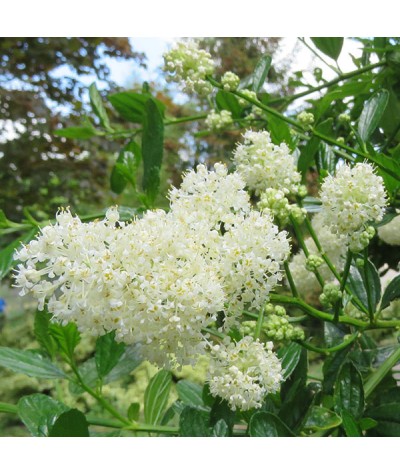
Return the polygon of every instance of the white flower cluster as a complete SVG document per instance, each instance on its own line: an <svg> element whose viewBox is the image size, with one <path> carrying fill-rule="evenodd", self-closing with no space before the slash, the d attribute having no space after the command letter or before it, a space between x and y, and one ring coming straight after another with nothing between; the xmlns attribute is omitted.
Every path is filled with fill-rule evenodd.
<svg viewBox="0 0 400 475"><path fill-rule="evenodd" d="M208 95L212 90L212 85L206 80L206 76L214 74L214 63L210 55L207 51L200 49L198 44L192 40L184 42L180 42L171 50L164 54L164 70L172 75L167 77L167 80L182 83L184 92L191 93L196 93L200 95Z"/></svg>
<svg viewBox="0 0 400 475"><path fill-rule="evenodd" d="M237 75L230 71L226 71L228 72L225 72L221 79L221 82L225 91L235 91L239 85L240 81L240 79Z"/></svg>
<svg viewBox="0 0 400 475"><path fill-rule="evenodd" d="M250 335L237 342L231 342L229 338L225 339L221 344L213 346L211 350L210 372L209 377L210 392L213 396L218 396L227 401L232 410L240 409L244 411L262 406L262 401L267 394L277 392L283 379L280 361L272 350L273 344L269 342L265 344L254 340Z"/></svg>
<svg viewBox="0 0 400 475"><path fill-rule="evenodd" d="M400 246L400 214L394 218L388 223L378 228L378 235L381 240L386 243L393 246Z"/></svg>
<svg viewBox="0 0 400 475"><path fill-rule="evenodd" d="M385 206L387 202L383 179L374 173L373 167L366 163L358 163L354 168L344 165L337 171L336 176L328 176L322 185L320 198L322 202L324 216L326 225L329 225L332 231L340 235L348 235L351 249L355 251L361 250L372 233L368 228L368 222L378 222L382 219Z"/></svg>
<svg viewBox="0 0 400 475"><path fill-rule="evenodd" d="M234 153L233 159L238 171L244 178L249 189L253 190L258 194L264 191L268 188L273 188L281 190L286 195L292 193L297 193L299 189L301 177L296 168L296 161L293 155L291 155L289 149L285 143L278 145L272 144L270 134L266 131L257 132L249 130L244 133L244 143L238 145Z"/></svg>
<svg viewBox="0 0 400 475"><path fill-rule="evenodd" d="M336 268L339 273L343 271L348 242L346 236L337 235L331 232L330 227L325 225L325 220L322 212L313 215L312 224L314 230L323 249L332 263ZM311 297L322 291L320 286L314 273L307 269L307 258L301 249L293 258L289 266L298 291L305 297ZM318 270L324 280L328 282L333 282L334 276L325 262L318 267ZM305 244L312 255L321 257L312 238L305 239Z"/></svg>
<svg viewBox="0 0 400 475"><path fill-rule="evenodd" d="M214 110L212 110L207 116L205 123L209 130L220 130L225 128L229 126L233 123L232 115L231 111L223 110L219 113Z"/></svg>
<svg viewBox="0 0 400 475"><path fill-rule="evenodd" d="M204 166L187 174L180 190L171 191L171 212L149 211L141 218L129 223L120 222L116 208L108 210L105 220L85 223L66 210L58 214L56 224L44 227L39 236L17 252L16 257L21 262L16 273L17 286L22 287L22 294L30 292L38 299L41 309L47 300L48 310L61 322L75 321L80 329L96 335L115 329L119 341L142 344L142 355L160 366L195 363L198 355L204 353L207 343L201 330L216 320L217 313L225 311L227 326L240 314L244 306L259 307L282 276L280 266L289 254L289 244L285 233L278 233L269 215L250 211L249 197L243 189L244 183L238 174L228 175L226 167L217 163L215 172L208 172Z"/></svg>

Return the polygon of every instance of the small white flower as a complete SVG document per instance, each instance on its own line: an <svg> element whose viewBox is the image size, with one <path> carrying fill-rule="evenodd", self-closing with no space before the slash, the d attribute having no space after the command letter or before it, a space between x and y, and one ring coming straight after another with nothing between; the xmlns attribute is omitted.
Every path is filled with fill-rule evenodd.
<svg viewBox="0 0 400 475"><path fill-rule="evenodd" d="M219 130L223 129L227 127L233 123L232 114L230 111L224 110L218 113L214 110L211 110L206 119L205 123L208 129L213 130Z"/></svg>

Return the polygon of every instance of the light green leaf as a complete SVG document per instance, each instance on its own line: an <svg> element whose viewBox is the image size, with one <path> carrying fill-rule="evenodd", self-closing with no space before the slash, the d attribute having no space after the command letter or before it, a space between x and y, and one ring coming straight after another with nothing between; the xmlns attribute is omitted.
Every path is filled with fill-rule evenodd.
<svg viewBox="0 0 400 475"><path fill-rule="evenodd" d="M253 83L252 88L254 92L258 93L264 84L268 74L271 65L272 59L270 55L264 55L258 62L253 73Z"/></svg>
<svg viewBox="0 0 400 475"><path fill-rule="evenodd" d="M172 383L172 376L170 372L165 370L160 370L150 381L146 389L144 399L144 415L146 423L156 425L161 421L164 412L166 408Z"/></svg>
<svg viewBox="0 0 400 475"><path fill-rule="evenodd" d="M302 354L302 348L298 343L292 342L286 347L284 347L278 351L278 355L281 360L282 369L283 369L282 375L285 380L289 378L299 362Z"/></svg>
<svg viewBox="0 0 400 475"><path fill-rule="evenodd" d="M311 37L312 41L319 50L331 58L336 61L341 53L344 37Z"/></svg>
<svg viewBox="0 0 400 475"><path fill-rule="evenodd" d="M68 361L72 361L74 357L74 351L76 347L80 340L80 336L79 332L75 323L71 322L66 325L58 324L51 324L49 327L50 333L53 337L57 344L59 350L62 357Z"/></svg>
<svg viewBox="0 0 400 475"><path fill-rule="evenodd" d="M124 190L128 182L131 183L134 189L136 188L136 176L138 168L142 159L140 146L136 142L132 141L124 147L119 154L118 158L112 170L110 180L110 185L113 192L119 194Z"/></svg>
<svg viewBox="0 0 400 475"><path fill-rule="evenodd" d="M61 129L54 130L54 135L71 139L88 139L98 135L98 133L95 128L87 126L80 127L69 127Z"/></svg>
<svg viewBox="0 0 400 475"><path fill-rule="evenodd" d="M313 406L310 411L303 427L304 429L313 430L326 430L331 429L337 427L342 424L342 419L334 412L327 409L323 407L317 406Z"/></svg>
<svg viewBox="0 0 400 475"><path fill-rule="evenodd" d="M128 409L128 416L129 420L133 421L137 421L139 419L140 407L140 403L136 402L132 403L131 403Z"/></svg>
<svg viewBox="0 0 400 475"><path fill-rule="evenodd" d="M89 94L91 106L94 113L99 119L102 126L108 131L112 131L107 113L104 107L103 103L102 98L97 88L95 83L92 83L89 88Z"/></svg>
<svg viewBox="0 0 400 475"><path fill-rule="evenodd" d="M396 276L388 285L386 288L382 298L381 306L381 310L382 310L388 307L392 301L400 297L400 276Z"/></svg>
<svg viewBox="0 0 400 475"><path fill-rule="evenodd" d="M56 342L53 337L50 333L50 325L52 314L48 312L46 308L45 309L36 311L34 323L34 334L37 340L44 351L52 358L53 358L56 352L57 348Z"/></svg>
<svg viewBox="0 0 400 475"><path fill-rule="evenodd" d="M124 343L117 343L115 340L115 330L111 332L99 337L96 342L96 348L95 359L98 376L102 379L116 366L121 357L125 350L125 346Z"/></svg>
<svg viewBox="0 0 400 475"><path fill-rule="evenodd" d="M224 110L230 111L234 119L240 118L242 113L242 109L236 97L231 93L227 91L219 90L216 95L215 100L219 111Z"/></svg>
<svg viewBox="0 0 400 475"><path fill-rule="evenodd" d="M203 407L204 405L202 395L203 388L199 385L193 382L186 380L181 380L176 384L176 388L178 393L179 399L185 404L194 407Z"/></svg>
<svg viewBox="0 0 400 475"><path fill-rule="evenodd" d="M15 266L16 262L14 259L14 254L17 249L21 246L21 243L25 243L30 241L36 234L38 230L35 226L31 230L21 237L16 239L0 251L0 281L8 274L11 269Z"/></svg>
<svg viewBox="0 0 400 475"><path fill-rule="evenodd" d="M364 106L359 119L358 127L358 131L359 135L364 142L368 140L377 127L383 115L387 105L389 98L389 92L383 89L377 92L364 103Z"/></svg>

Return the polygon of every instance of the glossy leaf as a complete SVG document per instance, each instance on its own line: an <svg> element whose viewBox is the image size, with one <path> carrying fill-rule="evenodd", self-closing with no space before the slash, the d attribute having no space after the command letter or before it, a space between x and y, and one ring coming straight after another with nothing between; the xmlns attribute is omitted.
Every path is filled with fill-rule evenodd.
<svg viewBox="0 0 400 475"><path fill-rule="evenodd" d="M377 407L371 408L368 412L368 417L374 419L377 423L376 427L372 430L383 436L398 437L400 436L400 403L389 403Z"/></svg>
<svg viewBox="0 0 400 475"><path fill-rule="evenodd" d="M56 342L53 337L50 333L50 325L52 314L47 311L47 308L42 310L37 310L35 314L34 327L34 334L36 339L39 343L41 347L51 358L55 355L57 348Z"/></svg>
<svg viewBox="0 0 400 475"><path fill-rule="evenodd" d="M363 267L357 267L353 265L350 268L348 282L351 290L359 299L363 303L365 307L368 307L368 291L370 294L373 311L375 311L381 297L381 284L379 274L376 268L372 262L368 260ZM356 306L358 305L354 302L353 302Z"/></svg>
<svg viewBox="0 0 400 475"><path fill-rule="evenodd" d="M381 306L381 310L387 308L394 299L400 298L400 276L396 276L388 285L386 288L382 298Z"/></svg>
<svg viewBox="0 0 400 475"><path fill-rule="evenodd" d="M268 74L271 65L272 59L270 55L264 55L257 63L255 69L253 73L253 83L252 88L254 92L258 93L264 84Z"/></svg>
<svg viewBox="0 0 400 475"><path fill-rule="evenodd" d="M160 170L162 162L163 152L164 129L163 118L153 99L148 99L145 104L145 117L143 122L142 145L142 153L144 170L142 183L143 189L146 193L149 200L150 205L154 204L155 199L158 193L160 181Z"/></svg>
<svg viewBox="0 0 400 475"><path fill-rule="evenodd" d="M221 399L218 396L211 409L210 416L210 425L214 426L220 419L224 420L227 426L230 435L232 433L234 424L235 423L236 413L231 409L226 401Z"/></svg>
<svg viewBox="0 0 400 475"><path fill-rule="evenodd" d="M115 330L98 338L96 342L96 348L95 359L98 376L103 379L117 364L125 350L125 346L124 343L117 343L115 340Z"/></svg>
<svg viewBox="0 0 400 475"><path fill-rule="evenodd" d="M204 403L202 398L202 394L203 388L199 385L193 382L186 380L181 380L176 384L176 388L178 393L179 398L184 404L195 407L203 407Z"/></svg>
<svg viewBox="0 0 400 475"><path fill-rule="evenodd" d="M336 352L331 356L326 359L323 366L323 372L324 378L323 385L323 389L326 394L331 394L333 390L337 377L342 367L347 360L348 359L348 355L351 350L350 345L342 350Z"/></svg>
<svg viewBox="0 0 400 475"><path fill-rule="evenodd" d="M322 52L328 56L332 59L336 61L341 53L344 37L310 37L315 46Z"/></svg>
<svg viewBox="0 0 400 475"><path fill-rule="evenodd" d="M227 423L222 419L221 419L217 421L212 430L212 436L215 437L228 437L229 435L229 429Z"/></svg>
<svg viewBox="0 0 400 475"><path fill-rule="evenodd" d="M359 119L358 127L358 131L359 135L364 142L368 140L379 124L388 103L389 97L389 92L383 89L382 89L369 98L365 103Z"/></svg>
<svg viewBox="0 0 400 475"><path fill-rule="evenodd" d="M303 429L313 430L317 431L322 430L328 430L337 427L342 424L342 420L338 414L324 407L317 406L313 406L311 410L308 415L307 419L303 427Z"/></svg>
<svg viewBox="0 0 400 475"><path fill-rule="evenodd" d="M51 324L49 328L50 329L50 333L56 341L58 348L62 357L68 361L71 361L73 358L75 348L80 340L80 336L79 332L75 323L71 322L66 325L56 324Z"/></svg>
<svg viewBox="0 0 400 475"><path fill-rule="evenodd" d="M234 119L240 118L242 113L242 109L236 97L232 93L227 91L219 90L216 95L216 103L219 111L224 110L230 111Z"/></svg>
<svg viewBox="0 0 400 475"><path fill-rule="evenodd" d="M22 350L3 347L0 347L0 365L15 372L24 374L28 376L46 379L61 379L66 377L65 373L51 362L49 359L38 352L29 350Z"/></svg>
<svg viewBox="0 0 400 475"><path fill-rule="evenodd" d="M61 414L69 410L67 406L60 402L50 397L43 394L33 394L31 395L22 397L18 403L18 415L31 434L37 437L44 437L48 436L55 422Z"/></svg>
<svg viewBox="0 0 400 475"><path fill-rule="evenodd" d="M361 437L362 435L360 428L352 413L351 413L345 409L341 409L341 414L343 427L347 437Z"/></svg>
<svg viewBox="0 0 400 475"><path fill-rule="evenodd" d="M136 187L136 176L140 163L142 159L140 146L136 142L132 141L124 147L123 147L111 172L110 181L111 190L115 193L120 194L126 187L127 183L131 183L135 190Z"/></svg>
<svg viewBox="0 0 400 475"><path fill-rule="evenodd" d="M161 420L166 408L172 383L172 376L170 372L165 370L160 370L150 381L146 389L144 399L144 412L145 422L149 424L157 425Z"/></svg>
<svg viewBox="0 0 400 475"><path fill-rule="evenodd" d="M102 98L97 88L95 83L92 83L89 88L89 96L92 109L94 113L99 119L101 125L107 130L111 130L109 119L106 111L104 107Z"/></svg>
<svg viewBox="0 0 400 475"><path fill-rule="evenodd" d="M248 428L248 435L251 437L290 437L294 435L289 428L275 415L273 413L265 412L261 411L256 413L251 417Z"/></svg>
<svg viewBox="0 0 400 475"><path fill-rule="evenodd" d="M17 238L0 251L0 281L8 274L11 269L15 266L16 262L14 258L15 251L21 246L21 243L25 243L30 241L34 237L38 230L36 227L35 227L21 237Z"/></svg>
<svg viewBox="0 0 400 475"><path fill-rule="evenodd" d="M346 363L342 368L336 381L334 394L335 410L340 414L343 409L347 411L357 420L361 418L364 410L364 394L363 383L361 375L352 363Z"/></svg>
<svg viewBox="0 0 400 475"><path fill-rule="evenodd" d="M62 413L55 421L49 433L49 437L89 437L88 423L84 414L75 408L70 410Z"/></svg>
<svg viewBox="0 0 400 475"><path fill-rule="evenodd" d="M284 380L288 379L296 367L300 360L302 353L302 348L298 343L292 342L286 347L284 347L278 351L278 355L281 360L282 369L282 373Z"/></svg>
<svg viewBox="0 0 400 475"><path fill-rule="evenodd" d="M186 406L182 411L180 416L179 425L179 429L181 437L205 437L210 436L211 431L209 427L209 414L206 412L193 407Z"/></svg>

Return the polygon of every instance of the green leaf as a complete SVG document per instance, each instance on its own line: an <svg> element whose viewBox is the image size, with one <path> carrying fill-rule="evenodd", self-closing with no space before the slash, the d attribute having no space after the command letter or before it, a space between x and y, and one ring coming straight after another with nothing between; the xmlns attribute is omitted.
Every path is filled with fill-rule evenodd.
<svg viewBox="0 0 400 475"><path fill-rule="evenodd" d="M115 340L115 330L98 338L96 342L96 348L95 359L98 376L102 379L116 366L118 362L125 350L125 343L117 343Z"/></svg>
<svg viewBox="0 0 400 475"><path fill-rule="evenodd" d="M218 110L226 110L231 112L234 119L240 118L242 113L242 108L239 103L236 97L231 93L227 91L219 90L217 93L215 98Z"/></svg>
<svg viewBox="0 0 400 475"><path fill-rule="evenodd" d="M65 373L51 362L48 358L44 357L41 353L30 350L22 350L3 347L0 347L0 365L15 372L24 374L28 376L46 379L61 379L66 377Z"/></svg>
<svg viewBox="0 0 400 475"><path fill-rule="evenodd" d="M54 130L54 135L71 139L88 139L93 137L99 135L95 128L87 126L77 127L69 127L61 129Z"/></svg>
<svg viewBox="0 0 400 475"><path fill-rule="evenodd" d="M291 431L277 416L272 413L260 411L256 413L251 417L248 428L248 433L250 437L290 437L294 435Z"/></svg>
<svg viewBox="0 0 400 475"><path fill-rule="evenodd" d="M334 175L337 161L336 156L332 147L324 142L320 142L319 146L319 150L317 156L316 163L319 171L324 170L330 174Z"/></svg>
<svg viewBox="0 0 400 475"><path fill-rule="evenodd" d="M176 388L178 393L179 399L185 404L189 406L196 407L203 407L204 405L202 395L203 388L199 385L193 382L186 380L181 380L176 384Z"/></svg>
<svg viewBox="0 0 400 475"><path fill-rule="evenodd" d="M4 278L15 265L17 261L14 260L14 254L16 250L20 247L21 243L25 243L30 241L36 234L38 230L35 226L31 230L21 237L16 239L0 251L0 281Z"/></svg>
<svg viewBox="0 0 400 475"><path fill-rule="evenodd" d="M122 193L128 182L132 184L133 188L136 189L136 176L138 168L142 159L140 146L136 142L132 141L122 149L112 170L110 180L110 185L113 192L118 194Z"/></svg>
<svg viewBox="0 0 400 475"><path fill-rule="evenodd" d="M284 142L288 145L291 150L295 148L292 134L290 133L290 129L288 125L284 121L279 118L269 115L268 120L268 129L271 135L272 142L278 145Z"/></svg>
<svg viewBox="0 0 400 475"><path fill-rule="evenodd" d="M92 83L89 88L89 94L91 106L94 113L99 119L100 123L107 131L111 131L112 129L110 125L109 119L106 111L103 104L102 98L97 88L95 83Z"/></svg>
<svg viewBox="0 0 400 475"><path fill-rule="evenodd" d="M354 365L349 362L342 367L335 385L334 397L335 411L339 413L344 409L348 411L356 420L360 419L364 410L364 394L363 383L361 375Z"/></svg>
<svg viewBox="0 0 400 475"><path fill-rule="evenodd" d="M368 259L362 267L357 267L353 265L350 267L349 278L349 285L350 289L359 299L364 305L364 306L368 308L368 291L370 294L371 302L373 311L375 311L381 297L381 284L379 274L373 263ZM356 306L358 305L354 302L353 302Z"/></svg>
<svg viewBox="0 0 400 475"><path fill-rule="evenodd" d="M109 95L108 99L112 105L124 119L130 122L143 124L146 113L146 107L145 105L148 99L152 97L150 94L146 93L142 94L133 92L120 92ZM166 106L161 102L154 98L152 99L155 103L162 117Z"/></svg>
<svg viewBox="0 0 400 475"><path fill-rule="evenodd" d="M116 365L106 377L105 383L109 383L117 380L129 374L141 364L142 358L140 354L139 347L135 345L130 345L126 347L125 351L120 358Z"/></svg>
<svg viewBox="0 0 400 475"><path fill-rule="evenodd" d="M52 314L45 309L36 311L34 323L34 334L42 349L52 358L55 356L57 349L57 345L53 337L50 333L50 325Z"/></svg>
<svg viewBox="0 0 400 475"><path fill-rule="evenodd" d="M31 434L36 437L44 437L49 436L50 431L58 417L63 413L69 410L67 406L60 402L50 397L43 394L34 394L22 397L18 403L18 415Z"/></svg>
<svg viewBox="0 0 400 475"><path fill-rule="evenodd" d="M281 348L278 352L278 357L281 359L282 373L284 380L288 379L291 375L295 369L300 360L302 353L303 349L298 343L292 342L286 347Z"/></svg>
<svg viewBox="0 0 400 475"><path fill-rule="evenodd" d="M331 394L333 390L335 382L336 382L338 373L339 373L344 363L347 361L348 355L351 349L351 346L348 347L336 352L331 356L326 359L323 366L323 372L324 378L323 385L323 389L326 394Z"/></svg>
<svg viewBox="0 0 400 475"><path fill-rule="evenodd" d="M146 423L156 425L161 421L163 414L166 408L172 383L172 376L170 372L166 370L160 370L150 381L146 389L144 397L144 415Z"/></svg>
<svg viewBox="0 0 400 475"><path fill-rule="evenodd" d="M373 430L382 436L398 437L400 436L400 403L390 403L382 405L369 409L367 415L373 419L377 422L377 426Z"/></svg>
<svg viewBox="0 0 400 475"><path fill-rule="evenodd" d="M212 430L212 436L215 437L228 437L229 435L229 429L227 423L222 419L221 419L217 421Z"/></svg>
<svg viewBox="0 0 400 475"><path fill-rule="evenodd" d="M131 403L128 409L128 419L132 421L136 421L139 419L140 409L140 403L136 402L132 403Z"/></svg>
<svg viewBox="0 0 400 475"><path fill-rule="evenodd" d="M254 92L258 93L264 84L268 74L271 65L272 59L270 55L264 55L258 62L253 73L253 81L252 88Z"/></svg>
<svg viewBox="0 0 400 475"><path fill-rule="evenodd" d="M88 423L84 414L76 409L71 409L70 411L64 412L57 418L49 432L49 437L89 437Z"/></svg>
<svg viewBox="0 0 400 475"><path fill-rule="evenodd" d="M230 435L232 432L236 417L236 412L231 409L226 401L221 399L222 398L217 397L212 407L210 415L210 425L213 426L220 420L224 420L226 424Z"/></svg>
<svg viewBox="0 0 400 475"><path fill-rule="evenodd" d="M310 430L326 430L331 429L337 427L342 424L342 419L334 412L324 407L317 406L313 406L310 411L304 424L303 429Z"/></svg>
<svg viewBox="0 0 400 475"><path fill-rule="evenodd" d="M151 206L153 205L159 189L160 179L160 170L162 162L163 152L164 129L163 118L153 99L148 99L145 104L145 117L143 122L142 145L142 152L144 169L142 186L148 197Z"/></svg>
<svg viewBox="0 0 400 475"><path fill-rule="evenodd" d="M368 140L379 124L388 103L389 97L389 91L382 89L369 98L365 103L359 119L358 127L358 131L359 135L364 142Z"/></svg>
<svg viewBox="0 0 400 475"><path fill-rule="evenodd" d="M400 276L396 276L388 285L386 288L382 298L381 306L381 310L382 310L388 307L392 301L400 297Z"/></svg>
<svg viewBox="0 0 400 475"><path fill-rule="evenodd" d="M315 156L319 149L320 139L315 136L313 136L302 149L299 157L297 166L299 171L302 173L303 177L308 169L312 164L314 160ZM328 119L322 122L315 127L316 130L325 136L332 136L333 120L332 118L328 118Z"/></svg>
<svg viewBox="0 0 400 475"><path fill-rule="evenodd" d="M378 422L371 418L362 418L359 423L360 429L363 431L369 430L375 427L376 427L377 423Z"/></svg>
<svg viewBox="0 0 400 475"><path fill-rule="evenodd" d="M209 414L206 412L193 407L186 406L182 411L180 416L179 425L179 432L182 437L205 437L210 436L209 419Z"/></svg>
<svg viewBox="0 0 400 475"><path fill-rule="evenodd" d="M343 37L311 37L312 41L319 50L328 56L332 59L336 61L338 58L341 52L343 44Z"/></svg>
<svg viewBox="0 0 400 475"><path fill-rule="evenodd" d="M72 361L74 357L74 351L76 347L80 340L80 336L79 332L75 323L71 322L66 325L58 324L52 324L49 326L50 332L56 342L61 355L64 358L68 361Z"/></svg>
<svg viewBox="0 0 400 475"><path fill-rule="evenodd" d="M319 199L312 196L306 196L302 201L302 207L309 213L316 213L321 211L322 207L322 203Z"/></svg>
<svg viewBox="0 0 400 475"><path fill-rule="evenodd" d="M343 427L347 437L361 437L362 435L360 428L352 413L351 413L345 409L341 410L342 421Z"/></svg>

